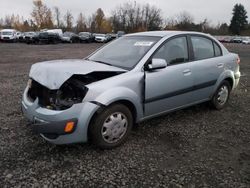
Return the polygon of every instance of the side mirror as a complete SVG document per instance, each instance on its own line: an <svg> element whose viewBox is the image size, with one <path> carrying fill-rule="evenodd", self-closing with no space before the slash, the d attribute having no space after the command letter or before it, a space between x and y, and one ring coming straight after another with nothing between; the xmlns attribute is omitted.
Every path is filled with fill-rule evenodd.
<svg viewBox="0 0 250 188"><path fill-rule="evenodd" d="M151 63L147 65L147 70L153 70L162 69L167 67L167 63L165 59L152 59Z"/></svg>

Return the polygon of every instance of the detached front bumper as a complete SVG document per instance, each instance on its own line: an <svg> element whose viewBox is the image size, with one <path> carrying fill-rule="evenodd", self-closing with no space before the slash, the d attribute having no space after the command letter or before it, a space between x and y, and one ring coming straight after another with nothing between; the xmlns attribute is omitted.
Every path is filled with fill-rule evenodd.
<svg viewBox="0 0 250 188"><path fill-rule="evenodd" d="M88 136L87 134L90 121L94 114L100 107L96 104L89 102L85 102L73 105L72 107L66 110L61 111L57 111L44 108L40 107L38 103L38 98L32 103L27 97L27 87L23 95L22 104L22 109L24 116L28 118L32 123L32 129L36 132L40 134L43 138L52 143L57 144L61 144L82 143L88 141ZM69 132L65 132L65 127L68 122L74 122L74 128Z"/></svg>

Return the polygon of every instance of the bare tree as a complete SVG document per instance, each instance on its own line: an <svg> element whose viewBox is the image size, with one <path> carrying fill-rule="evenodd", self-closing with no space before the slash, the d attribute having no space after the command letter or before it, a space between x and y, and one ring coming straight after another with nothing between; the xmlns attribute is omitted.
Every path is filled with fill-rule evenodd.
<svg viewBox="0 0 250 188"><path fill-rule="evenodd" d="M67 31L72 31L73 25L73 16L70 11L67 11L64 17L66 22L66 27Z"/></svg>
<svg viewBox="0 0 250 188"><path fill-rule="evenodd" d="M4 21L1 17L0 19L0 27L1 29L4 25Z"/></svg>
<svg viewBox="0 0 250 188"><path fill-rule="evenodd" d="M102 32L102 26L105 19L105 16L103 10L100 8L98 8L96 12L95 18L96 28L97 32Z"/></svg>
<svg viewBox="0 0 250 188"><path fill-rule="evenodd" d="M176 16L176 25L175 27L179 30L199 30L200 28L200 26L199 26L195 24L194 25L194 20L193 16L189 13L185 11L182 12Z"/></svg>
<svg viewBox="0 0 250 188"><path fill-rule="evenodd" d="M189 13L185 11L182 12L176 16L177 25L178 24L184 24L182 25L187 24L191 24L195 21L194 20L193 16Z"/></svg>
<svg viewBox="0 0 250 188"><path fill-rule="evenodd" d="M91 32L95 32L95 24L96 26L95 21L95 15L93 14L87 18L86 23L87 30Z"/></svg>
<svg viewBox="0 0 250 188"><path fill-rule="evenodd" d="M156 6L150 6L149 4L145 4L143 8L144 12L144 22L146 30L159 30L161 28L163 20L161 14L161 10L155 7Z"/></svg>
<svg viewBox="0 0 250 188"><path fill-rule="evenodd" d="M210 28L210 23L206 17L201 23L200 21L201 31L203 32L207 32Z"/></svg>
<svg viewBox="0 0 250 188"><path fill-rule="evenodd" d="M10 28L12 28L12 19L10 15L6 15L4 21L4 23L5 27Z"/></svg>
<svg viewBox="0 0 250 188"><path fill-rule="evenodd" d="M55 16L57 25L57 28L60 28L61 26L61 13L58 7L54 7L54 10L55 14L54 12Z"/></svg>
<svg viewBox="0 0 250 188"><path fill-rule="evenodd" d="M50 9L44 4L43 4L42 0L34 0L33 3L34 6L31 15L33 18L36 24L39 29L46 28L52 28L53 26L53 22L52 13Z"/></svg>
<svg viewBox="0 0 250 188"><path fill-rule="evenodd" d="M177 21L175 17L170 17L166 19L165 20L165 24L164 22L165 28L163 29L170 30L176 30Z"/></svg>
<svg viewBox="0 0 250 188"><path fill-rule="evenodd" d="M82 13L80 13L77 20L77 25L76 26L77 32L86 31L87 28L85 19Z"/></svg>
<svg viewBox="0 0 250 188"><path fill-rule="evenodd" d="M133 2L128 2L113 10L112 13L111 19L112 21L112 25L115 31L122 30L126 31L127 32L144 31L149 30L157 30L161 29L161 28L163 21L160 9L155 7L148 4L141 5L136 3L137 2L131 3Z"/></svg>

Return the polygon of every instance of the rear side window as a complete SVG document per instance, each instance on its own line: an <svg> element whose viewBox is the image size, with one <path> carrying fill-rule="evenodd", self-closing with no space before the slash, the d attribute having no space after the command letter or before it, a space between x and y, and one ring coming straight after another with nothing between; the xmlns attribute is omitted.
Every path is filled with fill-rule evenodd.
<svg viewBox="0 0 250 188"><path fill-rule="evenodd" d="M199 60L211 58L215 56L213 43L212 40L203 37L195 36L191 36L191 40L193 45L194 55L195 60Z"/></svg>
<svg viewBox="0 0 250 188"><path fill-rule="evenodd" d="M213 45L214 43L214 48L216 58L217 57L222 55L222 53L221 48L219 47L217 43L214 42Z"/></svg>
<svg viewBox="0 0 250 188"><path fill-rule="evenodd" d="M188 53L188 49L186 37L180 37L172 39L171 40L167 42L157 51L153 57L154 58L156 58L165 59L169 65L177 64L186 62L189 60Z"/></svg>

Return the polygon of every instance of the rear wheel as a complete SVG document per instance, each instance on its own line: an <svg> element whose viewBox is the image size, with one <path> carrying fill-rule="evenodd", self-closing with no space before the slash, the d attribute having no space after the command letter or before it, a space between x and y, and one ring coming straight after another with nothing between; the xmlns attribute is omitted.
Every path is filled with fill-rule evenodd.
<svg viewBox="0 0 250 188"><path fill-rule="evenodd" d="M220 85L216 91L211 101L211 103L212 107L213 107L218 110L219 110L225 107L229 99L230 94L231 90L231 86L229 82L225 80L220 84Z"/></svg>
<svg viewBox="0 0 250 188"><path fill-rule="evenodd" d="M115 104L110 106L105 109L99 115L98 113L96 117L90 126L89 133L91 141L97 146L103 149L111 149L120 145L125 142L131 130L133 122L133 118L131 113L129 109L125 106L121 104Z"/></svg>

